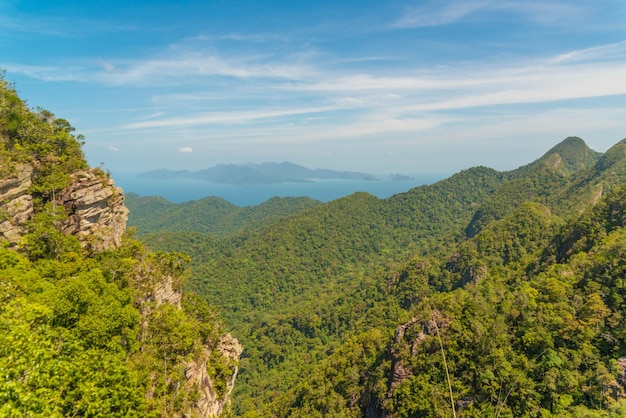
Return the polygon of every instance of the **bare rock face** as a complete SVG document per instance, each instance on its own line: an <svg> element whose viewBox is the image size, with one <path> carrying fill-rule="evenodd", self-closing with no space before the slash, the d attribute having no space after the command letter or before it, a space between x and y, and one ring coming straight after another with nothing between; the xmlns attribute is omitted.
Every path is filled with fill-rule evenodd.
<svg viewBox="0 0 626 418"><path fill-rule="evenodd" d="M114 182L98 169L89 169L72 174L72 183L60 193L56 201L64 206L69 216L67 220L61 227L63 232L77 236L83 245L95 251L99 251L119 246L121 242L121 238L125 230L128 217L128 210L124 205L125 196L122 189L115 186Z"/></svg>
<svg viewBox="0 0 626 418"><path fill-rule="evenodd" d="M186 367L185 374L189 383L198 385L200 392L200 399L197 400L195 405L196 411L202 417L219 417L223 412L225 407L230 401L230 395L233 389L238 371L238 361L243 349L238 340L229 334L225 334L220 339L217 345L217 350L227 364L230 371L230 375L227 380L225 387L220 390L217 389L213 379L209 374L207 370L207 362L211 355L209 351L205 349L202 357L198 360L189 362Z"/></svg>
<svg viewBox="0 0 626 418"><path fill-rule="evenodd" d="M7 179L0 180L0 234L12 245L16 244L20 239L23 234L23 224L32 217L33 213L32 195L29 194L29 189L32 184L32 176L33 170L31 166L25 165L17 166L15 175Z"/></svg>
<svg viewBox="0 0 626 418"><path fill-rule="evenodd" d="M405 358L416 355L420 347L429 336L435 336L449 325L451 320L443 315L439 310L432 310L427 318L414 317L407 322L398 326L395 331L395 340L389 350L389 357L392 367L390 375L388 377L388 390L386 395L382 402L378 401L371 402L365 407L364 414L365 418L387 418L393 416L387 409L386 404L393 398L396 388L407 379L414 375L414 372L409 365L405 364ZM464 398L463 402L470 402L472 401Z"/></svg>
<svg viewBox="0 0 626 418"><path fill-rule="evenodd" d="M174 289L173 283L171 279L160 283L157 285L154 291L154 298L159 306L163 303L168 303L175 306L179 308L181 307L182 294L178 291Z"/></svg>
<svg viewBox="0 0 626 418"><path fill-rule="evenodd" d="M70 217L60 227L63 233L76 235L84 247L99 251L119 245L126 226L129 211L124 205L124 194L121 188L115 187L114 182L98 169L90 169L77 172L72 175L72 184L57 195L56 203L64 206ZM17 245L24 233L24 224L34 216L33 199L29 189L32 185L33 170L32 166L25 164L16 166L15 175L0 181L0 234L12 245Z"/></svg>
<svg viewBox="0 0 626 418"><path fill-rule="evenodd" d="M613 397L616 399L622 398L626 398L626 357L622 357L617 360L617 364L618 376L616 380L612 386L613 392Z"/></svg>

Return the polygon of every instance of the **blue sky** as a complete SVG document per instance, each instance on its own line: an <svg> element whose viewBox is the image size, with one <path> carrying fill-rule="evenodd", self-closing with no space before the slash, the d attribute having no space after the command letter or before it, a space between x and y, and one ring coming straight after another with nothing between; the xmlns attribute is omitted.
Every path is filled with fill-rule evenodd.
<svg viewBox="0 0 626 418"><path fill-rule="evenodd" d="M0 67L31 107L41 106L70 121L87 139L85 150L91 165L103 165L113 172L137 172L156 168L199 169L217 164L286 160L307 166L384 173L452 173L478 164L508 170L534 160L566 136L581 136L594 150L603 151L626 136L626 2L622 0L546 0L326 1L225 0L187 1L0 1Z"/></svg>

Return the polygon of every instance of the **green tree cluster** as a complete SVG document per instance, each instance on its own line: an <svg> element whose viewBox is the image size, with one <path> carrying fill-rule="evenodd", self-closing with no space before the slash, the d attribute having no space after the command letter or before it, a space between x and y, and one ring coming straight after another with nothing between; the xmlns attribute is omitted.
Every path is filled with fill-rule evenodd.
<svg viewBox="0 0 626 418"><path fill-rule="evenodd" d="M143 197L129 192L126 197L126 206L130 209L129 224L136 227L139 235L165 231L176 232L193 232L211 235L217 237L224 237L240 231L250 231L258 229L305 210L318 206L322 203L307 197L275 197L255 206L238 207L218 197L207 197L199 200L177 204L170 202L163 198L153 196Z"/></svg>
<svg viewBox="0 0 626 418"><path fill-rule="evenodd" d="M20 98L12 85L0 73L0 176L5 177L15 172L17 164L30 164L34 170L32 191L35 196L45 200L50 200L51 196L68 185L70 181L70 174L87 166L82 150L83 136L74 134L74 129L67 120L57 117L49 111L39 108L33 111Z"/></svg>
<svg viewBox="0 0 626 418"><path fill-rule="evenodd" d="M68 416L135 417L179 416L183 413L194 414L193 406L200 396L198 386L189 382L185 375L185 365L191 361L206 364L219 391L231 377L235 365L215 349L224 332L219 315L202 300L192 295L183 295L181 304L161 300L156 296L158 287L167 286L180 295L186 275L187 257L179 253L152 252L128 235L119 247L96 253L81 244L76 237L64 234L57 227L68 217L63 208L55 203L54 195L68 185L72 173L87 166L81 148L82 137L74 135L69 123L44 110L30 111L11 85L0 76L0 178L13 177L23 164L34 168L31 191L37 201L34 216L26 224L23 239L12 249L0 243L0 416L64 417Z"/></svg>
<svg viewBox="0 0 626 418"><path fill-rule="evenodd" d="M234 401L236 414L246 416L451 416L450 391L458 416L618 416L624 412L622 368L624 349L621 265L623 219L621 199L626 172L622 141L603 155L593 152L579 138L568 138L534 163L506 173L482 167L465 170L448 179L382 200L360 193L306 210L257 228L218 237L200 233L161 232L141 237L154 249L184 248L192 257L189 287L219 309L246 347Z"/></svg>

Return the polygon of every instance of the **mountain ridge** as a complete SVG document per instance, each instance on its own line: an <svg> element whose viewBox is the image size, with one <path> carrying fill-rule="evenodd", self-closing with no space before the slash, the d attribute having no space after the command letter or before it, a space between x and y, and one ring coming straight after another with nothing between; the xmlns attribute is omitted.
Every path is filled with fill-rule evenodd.
<svg viewBox="0 0 626 418"><path fill-rule="evenodd" d="M471 392L459 407L471 416L489 415L489 398L476 375L472 384L463 378L474 363L496 375L479 357L465 358L459 353L473 353L474 347L492 347L480 331L474 338L471 327L496 327L484 298L509 293L507 285L519 293L527 274L534 287L544 286L537 272L564 256L551 253L555 236L581 213L604 199L603 194L626 183L626 155L619 144L602 155L588 148L582 139L573 137L561 141L536 161L505 173L485 167L471 167L439 182L381 199L360 192L298 213L254 231L244 231L219 239L155 232L143 237L153 248L168 249L168 239L175 248L188 248L199 261L192 264L191 288L222 308L227 321L238 331L247 351L239 387L235 388L236 413L245 415L257 410L275 416L407 416L445 415L445 401L420 392L420 375L429 380L438 358L433 322L438 324L447 351L469 339L474 344L452 354L452 363L467 362L467 368L452 373ZM521 364L531 364L540 351L526 354L524 345L498 327L515 351L497 338L494 350L505 350ZM506 414L523 417L525 408L539 408L525 404L523 398L512 392ZM477 320L464 317L462 305L472 312L481 309ZM427 386L446 392L437 376ZM394 339L395 329L406 329L405 338ZM546 399L540 408L558 413ZM433 313L421 302L433 298ZM514 310L505 320L516 326ZM408 391L419 392L422 405ZM576 405L582 408L590 406L578 398ZM391 370L383 359L395 359ZM407 378L393 380L404 369ZM423 360L419 355L422 346L428 355ZM482 302L480 306L470 305L474 299ZM580 370L580 376L588 376L590 372ZM186 238L195 240L193 245L186 244ZM510 309L505 301L500 309Z"/></svg>
<svg viewBox="0 0 626 418"><path fill-rule="evenodd" d="M312 169L285 161L280 163L275 162L234 164L221 164L205 169L193 171L187 170L179 170L159 169L141 173L137 176L148 178L161 179L193 179L225 184L240 185L269 184L295 182L305 182L315 180L329 180L333 179L352 180L363 180L374 181L378 179L371 174L351 171L339 171L327 169Z"/></svg>

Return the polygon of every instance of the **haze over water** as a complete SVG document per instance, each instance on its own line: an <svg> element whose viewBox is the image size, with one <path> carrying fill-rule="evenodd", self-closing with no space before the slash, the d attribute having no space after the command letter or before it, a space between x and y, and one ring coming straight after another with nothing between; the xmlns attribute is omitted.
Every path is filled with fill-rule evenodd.
<svg viewBox="0 0 626 418"><path fill-rule="evenodd" d="M122 187L126 193L134 193L144 196L160 196L174 203L180 203L191 200L196 200L209 196L216 196L224 199L238 206L246 206L257 205L275 196L286 197L308 196L314 199L326 202L352 194L360 191L369 193L379 198L386 198L398 193L404 192L421 185L434 183L448 175L412 175L410 180L399 181L391 180L389 176L380 176L378 181L354 180L321 180L309 182L301 182L255 185L236 185L213 183L201 180L177 179L164 180L139 177L135 174L121 173L111 175L118 186Z"/></svg>

